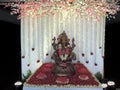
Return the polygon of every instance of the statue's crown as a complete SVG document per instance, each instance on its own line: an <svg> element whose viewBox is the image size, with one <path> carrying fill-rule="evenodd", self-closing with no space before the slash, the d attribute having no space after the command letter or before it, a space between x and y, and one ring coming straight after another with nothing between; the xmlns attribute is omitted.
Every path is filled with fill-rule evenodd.
<svg viewBox="0 0 120 90"><path fill-rule="evenodd" d="M67 38L67 36L65 32L66 31L63 31L62 36Z"/></svg>

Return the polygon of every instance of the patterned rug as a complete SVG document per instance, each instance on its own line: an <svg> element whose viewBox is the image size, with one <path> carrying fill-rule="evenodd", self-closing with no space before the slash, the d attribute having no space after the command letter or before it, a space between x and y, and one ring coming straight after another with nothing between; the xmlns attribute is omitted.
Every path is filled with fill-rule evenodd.
<svg viewBox="0 0 120 90"><path fill-rule="evenodd" d="M51 73L51 70L54 65L53 63L46 63L44 64L37 70L36 71L26 82L26 84L30 85L39 86L58 86L56 87L63 86L84 86L82 87L86 86L84 87L89 86L96 86L94 87L98 86L97 87L101 84L98 81L83 64L79 63L73 64L76 68L76 74L72 76L69 77L65 76L55 76L55 75Z"/></svg>

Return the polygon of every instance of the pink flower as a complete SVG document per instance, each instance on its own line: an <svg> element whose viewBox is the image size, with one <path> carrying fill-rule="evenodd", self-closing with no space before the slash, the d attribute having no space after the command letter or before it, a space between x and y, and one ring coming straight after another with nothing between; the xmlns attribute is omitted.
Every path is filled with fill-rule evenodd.
<svg viewBox="0 0 120 90"><path fill-rule="evenodd" d="M58 51L58 53L60 56L63 55L62 50L62 48L59 48Z"/></svg>
<svg viewBox="0 0 120 90"><path fill-rule="evenodd" d="M40 72L36 77L36 78L41 79L47 78L47 75L43 73Z"/></svg>
<svg viewBox="0 0 120 90"><path fill-rule="evenodd" d="M65 54L67 54L68 56L69 52L69 48L66 48Z"/></svg>
<svg viewBox="0 0 120 90"><path fill-rule="evenodd" d="M87 6L86 10L89 16L90 15L92 14L92 9L88 7Z"/></svg>
<svg viewBox="0 0 120 90"><path fill-rule="evenodd" d="M68 2L73 2L75 0L68 0Z"/></svg>

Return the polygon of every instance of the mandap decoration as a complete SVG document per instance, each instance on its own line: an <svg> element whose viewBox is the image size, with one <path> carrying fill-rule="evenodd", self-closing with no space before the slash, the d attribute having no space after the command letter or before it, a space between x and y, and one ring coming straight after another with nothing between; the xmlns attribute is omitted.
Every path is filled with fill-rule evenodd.
<svg viewBox="0 0 120 90"><path fill-rule="evenodd" d="M76 59L71 63L78 63L76 64L77 70L78 75L80 75L75 79L81 81L77 81L80 85L84 85L81 83L83 80L87 83L89 83L85 81L89 80L88 81L92 78L93 79L92 75L97 74L102 75L102 79L104 76L104 58L105 36L105 22L106 17L109 18L115 18L114 16L120 9L119 2L116 0L24 0L26 1L22 0L20 1L16 1L8 3L0 3L6 7L10 7L11 10L10 14L12 15L16 14L18 15L18 19L21 20L21 53L22 73L22 77L25 78L29 76L33 75L33 79L31 77L29 83L34 82L32 83L36 83L34 80L42 83L43 86L44 82L40 81L43 80L52 77L53 83L54 84L55 84L54 77L49 75L48 73L46 74L42 72L41 71L40 67L43 67L47 63L52 63L52 64L47 64L50 68L44 68L43 71L50 72L50 71L53 66L54 61L51 57L54 52L54 47L53 49L52 43L56 44L56 40L57 41L55 37L58 37L64 30L69 38L70 42L70 47L74 41L75 47L73 51L74 53L75 51ZM74 82L68 81L70 80L67 76L66 78L62 77L57 77L56 82L60 84L62 81L66 84L73 83L76 85L75 80ZM90 71L89 76L85 74L80 74L86 72ZM27 90L26 87L24 87L24 90ZM56 69L52 71L55 73ZM95 82L98 87L98 83ZM50 80L48 79L47 83ZM90 81L91 85L92 81ZM30 90L34 90L33 88ZM67 51L66 56L68 53ZM69 71L68 74L70 74ZM66 68L66 63L65 66Z"/></svg>

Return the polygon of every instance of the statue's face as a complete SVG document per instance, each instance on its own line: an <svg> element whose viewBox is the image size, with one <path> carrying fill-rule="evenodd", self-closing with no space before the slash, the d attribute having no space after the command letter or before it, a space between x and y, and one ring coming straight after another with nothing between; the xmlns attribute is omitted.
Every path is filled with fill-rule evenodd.
<svg viewBox="0 0 120 90"><path fill-rule="evenodd" d="M64 37L62 39L62 43L64 46L67 42L67 39L68 38Z"/></svg>

